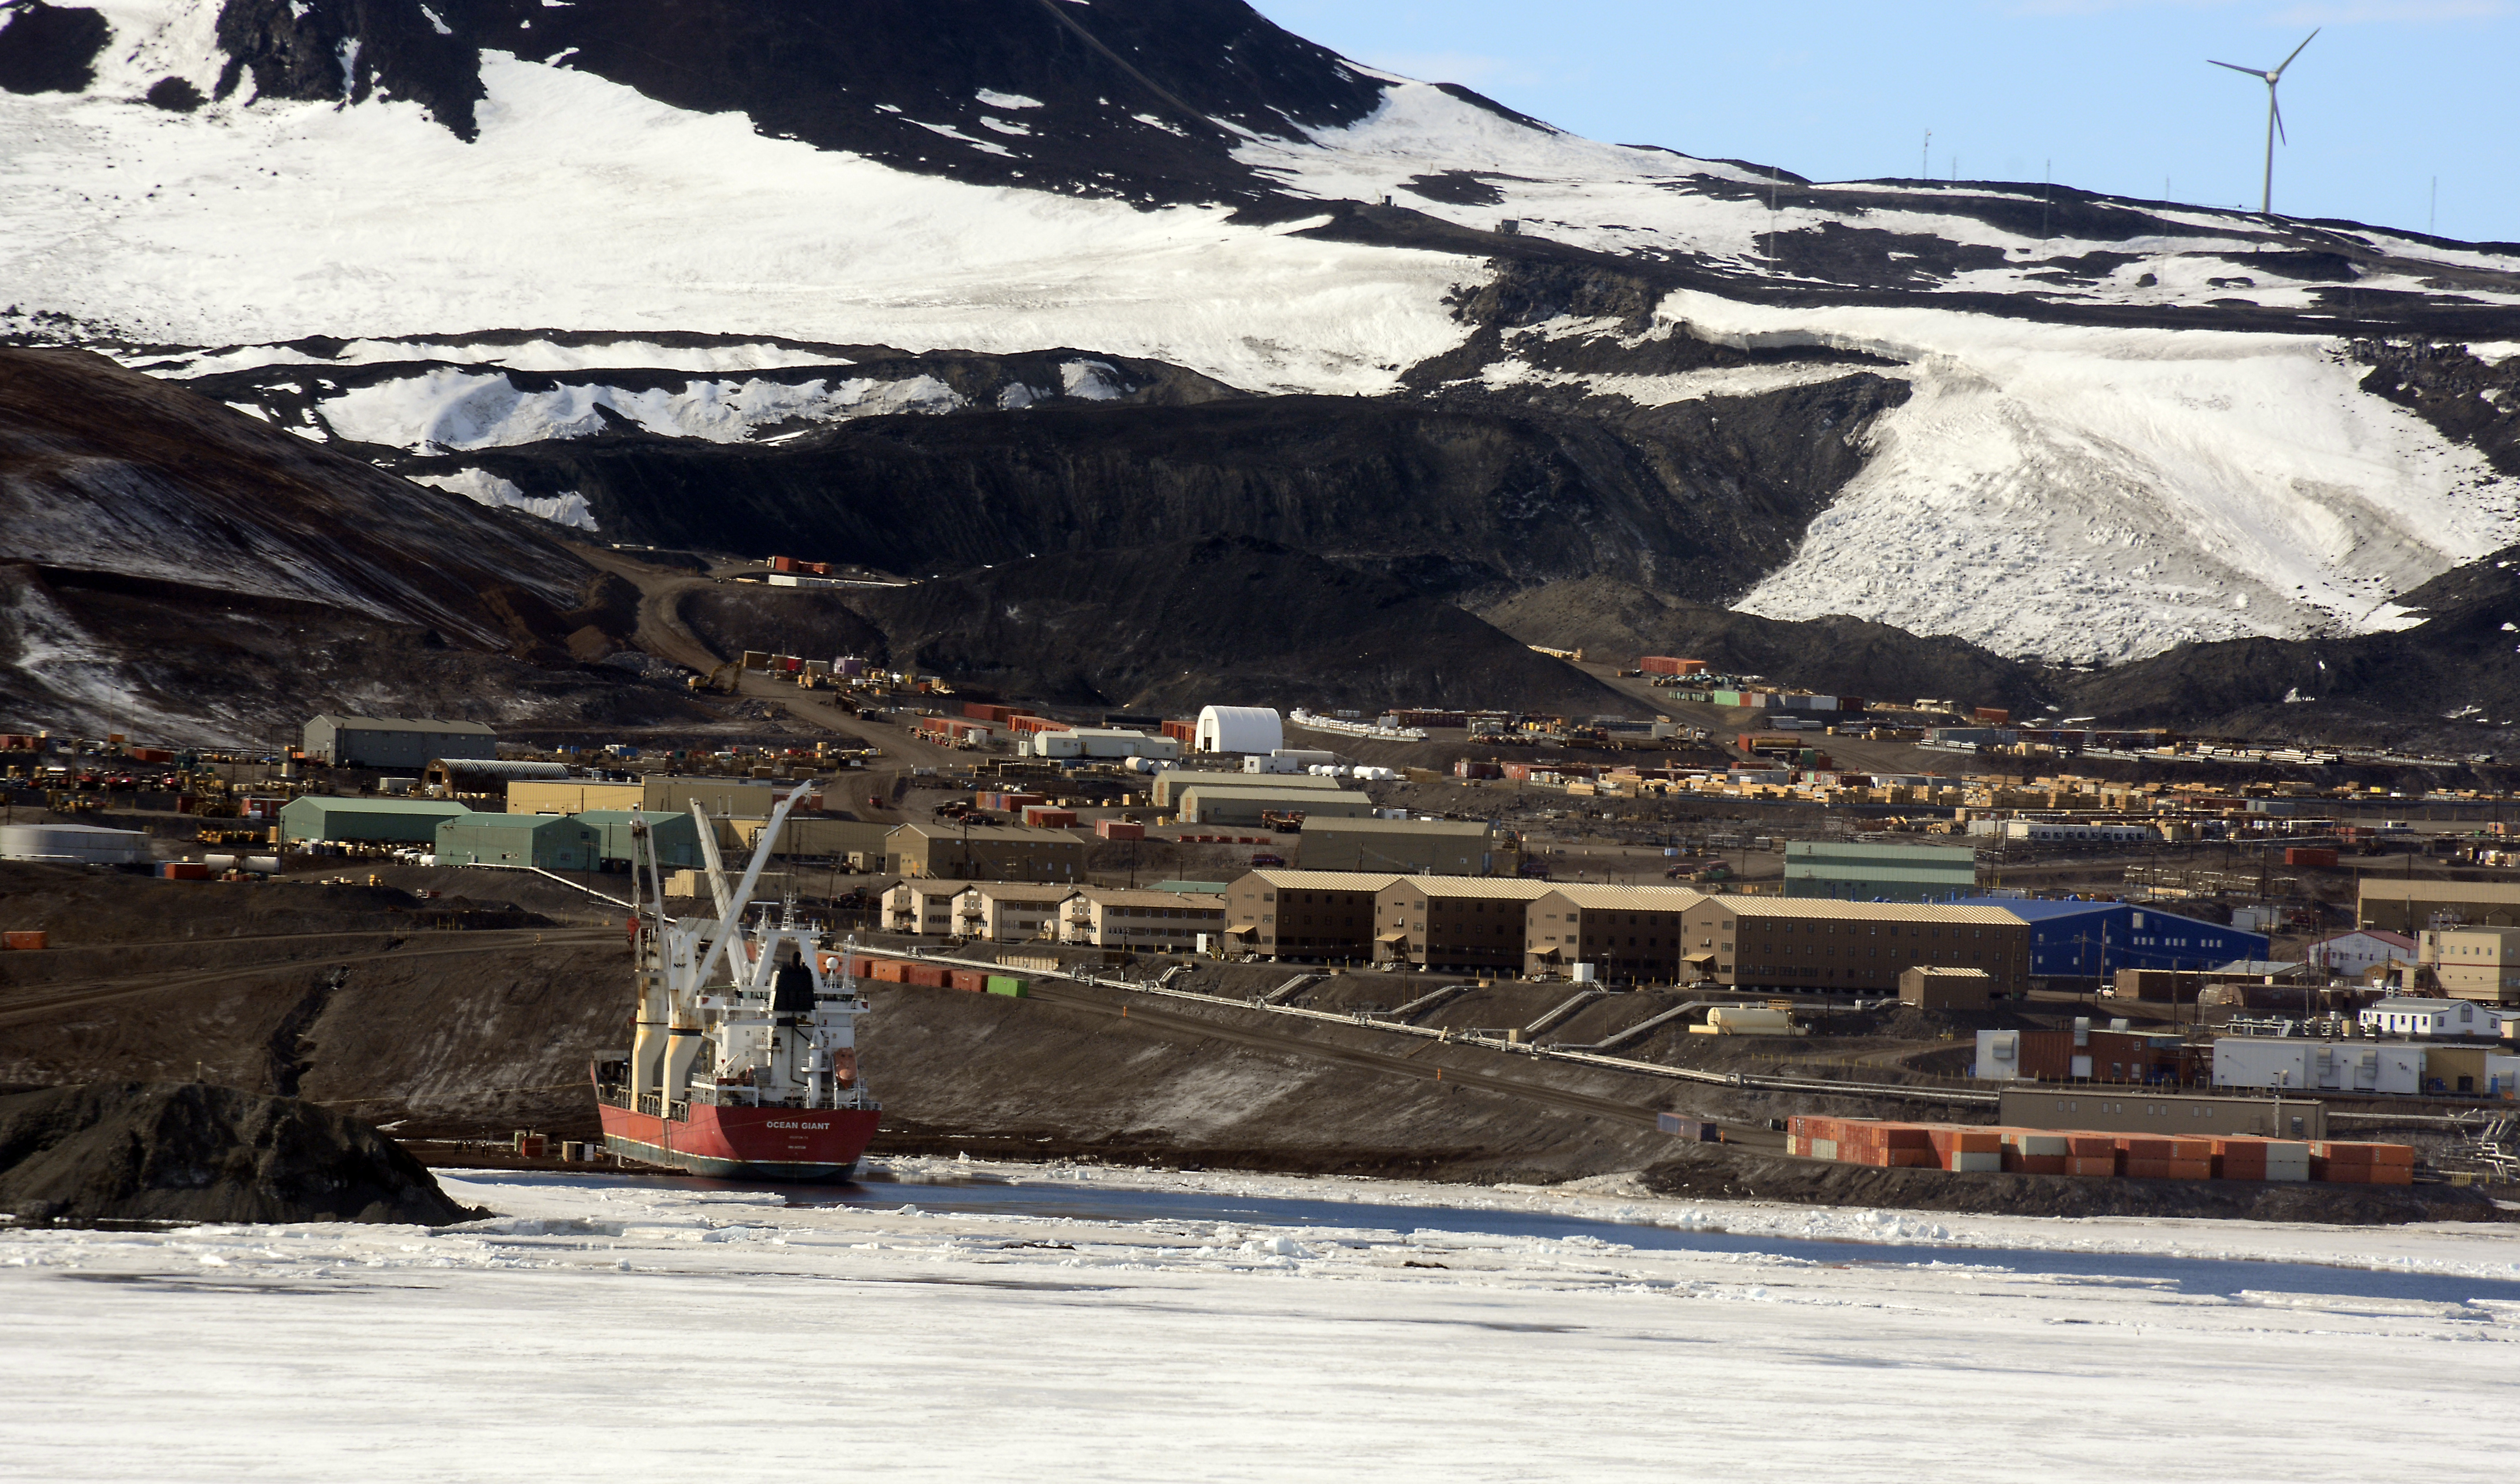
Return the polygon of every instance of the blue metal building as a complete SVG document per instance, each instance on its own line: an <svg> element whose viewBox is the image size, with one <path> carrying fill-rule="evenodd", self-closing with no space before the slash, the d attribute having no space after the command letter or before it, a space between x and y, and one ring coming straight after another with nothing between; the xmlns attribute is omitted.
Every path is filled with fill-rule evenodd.
<svg viewBox="0 0 2520 1484"><path fill-rule="evenodd" d="M2265 960L2271 955L2268 936L2166 913L2151 907L2117 902L2034 900L1986 897L1964 899L1955 905L1998 907L2024 921L2031 927L2031 977L2105 978L2124 968L2195 970L2215 967L2235 960Z"/></svg>

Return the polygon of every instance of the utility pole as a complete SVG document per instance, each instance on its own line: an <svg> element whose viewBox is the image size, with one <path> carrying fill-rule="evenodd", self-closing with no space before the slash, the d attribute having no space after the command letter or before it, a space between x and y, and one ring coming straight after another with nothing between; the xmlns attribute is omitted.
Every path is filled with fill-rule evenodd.
<svg viewBox="0 0 2520 1484"><path fill-rule="evenodd" d="M1930 179L1929 163L1931 129L1924 130L1923 144L1920 150L1920 162L1919 175L1920 179Z"/></svg>

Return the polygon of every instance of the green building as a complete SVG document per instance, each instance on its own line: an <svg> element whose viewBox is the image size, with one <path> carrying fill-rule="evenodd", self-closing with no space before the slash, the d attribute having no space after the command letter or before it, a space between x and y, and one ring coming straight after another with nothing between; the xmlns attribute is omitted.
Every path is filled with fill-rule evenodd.
<svg viewBox="0 0 2520 1484"><path fill-rule="evenodd" d="M600 868L601 835L597 830L572 816L476 813L441 822L435 836L435 853L439 865L492 865L533 867L554 871L594 871Z"/></svg>
<svg viewBox="0 0 2520 1484"><path fill-rule="evenodd" d="M278 816L284 843L311 841L432 843L439 823L472 813L468 806L455 801L312 796L299 797L283 806Z"/></svg>
<svg viewBox="0 0 2520 1484"><path fill-rule="evenodd" d="M1816 898L1862 902L1939 902L1977 894L1975 851L1967 847L1830 842L1787 842L1784 861L1785 895L1790 898Z"/></svg>
<svg viewBox="0 0 2520 1484"><path fill-rule="evenodd" d="M597 832L599 858L608 868L614 863L632 862L632 826L645 820L660 870L699 868L704 865L697 820L689 813L619 810L601 810L581 812L571 817ZM647 862L644 854L638 858L643 871Z"/></svg>

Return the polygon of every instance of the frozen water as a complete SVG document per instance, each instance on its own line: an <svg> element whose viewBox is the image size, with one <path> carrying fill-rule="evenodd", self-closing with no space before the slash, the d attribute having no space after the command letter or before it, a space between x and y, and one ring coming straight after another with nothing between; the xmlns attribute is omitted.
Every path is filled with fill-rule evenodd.
<svg viewBox="0 0 2520 1484"><path fill-rule="evenodd" d="M879 1185L851 1204L790 1206L783 1194L666 1182L473 1175L447 1184L501 1217L461 1227L202 1227L159 1233L0 1232L0 1379L11 1399L4 1471L46 1479L619 1478L667 1468L913 1478L1315 1480L1328 1477L1638 1480L1734 1475L1872 1480L2367 1478L2409 1466L2436 1477L2491 1477L2504 1465L2500 1404L2520 1372L2519 1241L2509 1228L2330 1229L2165 1221L2066 1222L1716 1204L1339 1180L1106 1171L1080 1185L1032 1169L905 1160L900 1177L1015 1182L1035 1195L1113 1203L1165 1192L1246 1216L1128 1218L949 1208L968 1192L931 1185L914 1206ZM2161 1255L2280 1258L2432 1275L2442 1293L2318 1291L2267 1267L2214 1292L2143 1276ZM1929 1242L1933 1253L1841 1247L1836 1261L1773 1250L1810 1234ZM2029 1272L2004 1252L2044 1245L2090 1259L2076 1274ZM1722 1247L1654 1246L1653 1233L1722 1228ZM1300 1226L1274 1219L1285 1200L1328 1208ZM2433 1417L2421 1434L2346 1418ZM1583 1226L1552 1236L1520 1228L1543 1217Z"/></svg>

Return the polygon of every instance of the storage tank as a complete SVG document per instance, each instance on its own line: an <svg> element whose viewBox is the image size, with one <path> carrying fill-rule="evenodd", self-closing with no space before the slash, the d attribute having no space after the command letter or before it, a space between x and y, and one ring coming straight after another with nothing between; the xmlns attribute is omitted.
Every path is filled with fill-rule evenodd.
<svg viewBox="0 0 2520 1484"><path fill-rule="evenodd" d="M143 863L151 859L146 832L86 826L51 824L0 827L0 859L52 862L59 865Z"/></svg>
<svg viewBox="0 0 2520 1484"><path fill-rule="evenodd" d="M1275 708L1203 706L1194 728L1194 749L1203 752L1271 753L1284 746L1283 720Z"/></svg>
<svg viewBox="0 0 2520 1484"><path fill-rule="evenodd" d="M1716 1007L1708 1011L1705 1030L1712 1034L1752 1035L1791 1035L1794 1030L1789 1014L1785 1012L1756 1007Z"/></svg>

